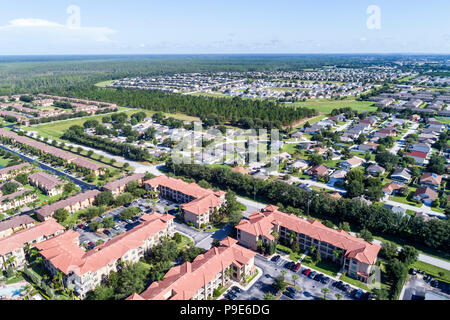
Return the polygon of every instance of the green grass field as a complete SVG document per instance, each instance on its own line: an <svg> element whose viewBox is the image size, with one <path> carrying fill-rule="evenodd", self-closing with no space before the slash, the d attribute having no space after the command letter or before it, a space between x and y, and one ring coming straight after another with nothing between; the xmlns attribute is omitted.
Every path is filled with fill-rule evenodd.
<svg viewBox="0 0 450 320"><path fill-rule="evenodd" d="M450 270L444 269L421 261L416 261L412 266L412 267L423 271L437 279L441 280L445 282L450 283Z"/></svg>
<svg viewBox="0 0 450 320"><path fill-rule="evenodd" d="M374 102L362 101L358 101L354 98L348 98L343 100L325 99L311 99L306 101L301 105L296 105L299 107L304 107L314 109L319 112L329 114L333 109L340 108L344 108L349 107L356 110L365 111L376 111L378 108L373 106Z"/></svg>
<svg viewBox="0 0 450 320"><path fill-rule="evenodd" d="M33 126L25 127L21 128L27 131L33 131L37 132L40 136L61 141L60 137L61 138L66 130L72 126L77 125L82 126L85 121L90 120L97 120L101 123L101 119L106 115L94 115L96 116L91 116L80 118L63 121L59 121ZM120 108L120 112L124 112L129 115L142 111L144 111L148 116L152 116L155 112L141 109ZM181 120L192 121L196 121L200 119L196 117L191 117L186 115L180 114L166 114L166 116Z"/></svg>
<svg viewBox="0 0 450 320"><path fill-rule="evenodd" d="M113 80L110 80L106 81L100 82L94 85L97 87L104 88L105 88L113 82Z"/></svg>

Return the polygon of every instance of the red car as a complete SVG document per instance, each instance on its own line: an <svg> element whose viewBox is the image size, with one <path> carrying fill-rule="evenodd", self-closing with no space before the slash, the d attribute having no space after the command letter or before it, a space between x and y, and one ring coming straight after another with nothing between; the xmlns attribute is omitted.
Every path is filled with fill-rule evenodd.
<svg viewBox="0 0 450 320"><path fill-rule="evenodd" d="M308 276L309 276L310 272L311 274L311 269L307 269L305 272L305 275Z"/></svg>
<svg viewBox="0 0 450 320"><path fill-rule="evenodd" d="M85 226L82 224L81 224L77 226L79 227L77 228L84 229L85 229Z"/></svg>
<svg viewBox="0 0 450 320"><path fill-rule="evenodd" d="M302 264L299 263L295 264L295 265L292 269L293 272L298 272L301 266L301 265Z"/></svg>

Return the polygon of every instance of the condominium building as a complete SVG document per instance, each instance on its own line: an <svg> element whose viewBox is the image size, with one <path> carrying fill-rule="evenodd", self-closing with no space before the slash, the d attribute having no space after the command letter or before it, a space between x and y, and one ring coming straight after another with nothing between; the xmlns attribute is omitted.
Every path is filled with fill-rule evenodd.
<svg viewBox="0 0 450 320"><path fill-rule="evenodd" d="M195 183L187 183L181 180L165 176L160 176L144 182L147 189L151 189L159 192L160 196L178 203L182 203L181 207L184 213L184 219L187 223L191 223L197 227L208 224L210 221L210 216L215 210L219 210L225 202L225 197L226 193L222 191L215 191L201 187Z"/></svg>
<svg viewBox="0 0 450 320"><path fill-rule="evenodd" d="M132 175L110 182L103 186L103 190L108 190L112 192L113 196L116 196L125 191L126 187L129 183L134 181L138 182L139 185L142 185L145 177L145 173L137 173Z"/></svg>
<svg viewBox="0 0 450 320"><path fill-rule="evenodd" d="M37 217L40 221L44 221L52 217L55 212L59 209L65 209L72 214L78 211L89 207L93 205L95 201L97 196L100 192L97 190L90 190L57 202L53 204L44 206L37 210L36 211Z"/></svg>
<svg viewBox="0 0 450 320"><path fill-rule="evenodd" d="M108 276L113 271L117 272L119 266L123 263L135 263L147 253L151 250L151 248L160 242L163 237L172 237L174 233L174 225L173 221L174 217L170 215L162 215L157 213L142 216L143 222L131 230L116 237L88 252L80 247L79 233L70 230L59 236L36 245L44 259L44 263L48 270L53 274L61 271L64 275L64 281L66 286L72 289L81 297L85 297L88 292L94 289L102 283Z"/></svg>
<svg viewBox="0 0 450 320"><path fill-rule="evenodd" d="M0 169L0 180L8 180L13 178L22 173L26 173L30 171L32 167L29 163L23 163L17 165Z"/></svg>
<svg viewBox="0 0 450 320"><path fill-rule="evenodd" d="M33 226L35 221L34 219L27 215L18 215L9 219L1 221L0 224L0 238L4 238L9 236L16 232L20 231L20 230L29 228Z"/></svg>
<svg viewBox="0 0 450 320"><path fill-rule="evenodd" d="M15 145L24 145L33 148L38 151L42 154L49 154L55 157L65 160L69 164L73 163L77 166L87 169L91 170L92 173L97 176L103 173L105 170L104 166L93 162L86 159L69 153L62 150L23 136L21 136L13 132L4 129L0 129L0 137L4 137L10 139L11 143Z"/></svg>
<svg viewBox="0 0 450 320"><path fill-rule="evenodd" d="M10 266L14 266L21 269L25 264L25 254L24 247L27 245L32 245L54 237L64 232L65 228L57 223L53 218L28 229L22 230L7 237L0 239L0 270L4 270Z"/></svg>
<svg viewBox="0 0 450 320"><path fill-rule="evenodd" d="M265 208L260 212L256 212L249 217L249 220L243 220L236 226L237 232L237 237L240 244L253 250L257 250L258 240L267 243L276 240L274 234L280 237L288 240L293 239L298 242L299 246L303 251L315 246L322 258L330 259L342 265L348 276L352 277L363 282L367 282L377 258L381 246L353 236L342 230L337 230L326 227L321 222L314 220L306 220L291 214L287 214L279 211L277 207L272 205ZM341 253L338 259L336 253Z"/></svg>
<svg viewBox="0 0 450 320"><path fill-rule="evenodd" d="M0 198L0 212L2 212L13 209L16 210L19 208L37 200L37 197L33 190L26 188L11 194L2 196Z"/></svg>
<svg viewBox="0 0 450 320"><path fill-rule="evenodd" d="M41 190L49 196L55 196L61 194L64 190L63 188L64 182L55 177L48 174L44 172L36 172L28 177L30 185L35 186Z"/></svg>
<svg viewBox="0 0 450 320"><path fill-rule="evenodd" d="M228 237L222 241L218 247L214 247L204 254L198 255L192 263L186 262L182 265L171 268L160 282L154 282L141 294L135 293L126 300L206 300L213 297L215 288L216 289L220 286L225 286L231 278L236 281L244 280L253 275L256 271L254 264L255 253L237 244L237 240Z"/></svg>

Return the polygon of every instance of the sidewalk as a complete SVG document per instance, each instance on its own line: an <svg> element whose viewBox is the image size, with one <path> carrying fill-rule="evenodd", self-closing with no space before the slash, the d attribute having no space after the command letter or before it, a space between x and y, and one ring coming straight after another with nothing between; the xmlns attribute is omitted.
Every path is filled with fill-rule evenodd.
<svg viewBox="0 0 450 320"><path fill-rule="evenodd" d="M262 269L256 266L255 267L258 272L257 276L249 283L244 287L243 285L234 281L232 281L230 286L216 299L219 300L220 300L225 297L223 296L228 292L231 287L235 286L240 288L241 290L246 291L250 288L262 277L264 273Z"/></svg>

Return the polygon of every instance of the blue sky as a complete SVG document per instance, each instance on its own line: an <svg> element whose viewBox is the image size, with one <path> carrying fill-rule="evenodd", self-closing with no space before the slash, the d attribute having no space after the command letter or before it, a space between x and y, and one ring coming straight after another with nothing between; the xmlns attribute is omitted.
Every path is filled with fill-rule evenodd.
<svg viewBox="0 0 450 320"><path fill-rule="evenodd" d="M226 0L175 0L155 1L129 0L125 1L85 0L15 0L0 0L0 55L31 54L152 54L175 53L396 53L450 53L450 0L419 1L415 0L314 0ZM367 13L367 7L376 5L380 10L379 28L368 28L367 21L371 15ZM73 19L68 27L67 20L75 11L68 15L67 10L73 4L80 9L79 19Z"/></svg>

